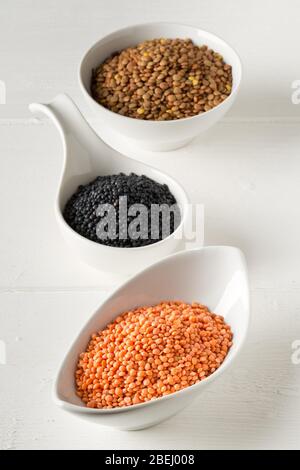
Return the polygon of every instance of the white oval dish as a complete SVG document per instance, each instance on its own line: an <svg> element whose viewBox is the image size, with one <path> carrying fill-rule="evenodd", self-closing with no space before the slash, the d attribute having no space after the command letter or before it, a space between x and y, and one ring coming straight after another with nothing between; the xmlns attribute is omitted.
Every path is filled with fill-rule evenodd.
<svg viewBox="0 0 300 470"><path fill-rule="evenodd" d="M247 333L249 318L249 290L246 263L242 253L238 248L217 246L197 249L174 254L140 272L112 293L100 306L83 328L67 354L60 368L54 387L53 395L55 403L63 409L91 422L124 430L135 430L148 427L165 420L185 407L216 379L226 371L240 351ZM223 315L233 332L233 345L219 369L203 381L182 390L158 399L141 404L106 410L87 408L76 395L74 375L79 354L84 351L92 334L104 328L121 313L143 305L154 305L164 300L181 300L187 302L199 302L208 306L212 312Z"/></svg>
<svg viewBox="0 0 300 470"><path fill-rule="evenodd" d="M29 104L29 109L36 115L45 115L51 119L58 129L62 140L64 155L64 163L55 204L55 215L62 233L67 243L76 255L88 264L103 271L130 274L175 251L184 248L183 236L185 232L185 228L189 223L190 209L188 197L181 185L168 175L148 165L124 156L107 145L95 133L84 118L72 100L65 94L58 95L49 105L35 103ZM160 183L167 184L181 209L181 222L175 231L163 240L144 247L130 248L119 248L107 246L91 241L75 232L65 221L63 215L63 210L67 201L80 185L84 185L100 175L116 174L121 172L128 173L133 172L139 175L143 174Z"/></svg>
<svg viewBox="0 0 300 470"><path fill-rule="evenodd" d="M79 68L79 81L81 89L94 115L96 131L105 136L105 129L109 132L127 139L129 144L151 151L167 151L182 147L222 118L232 105L235 99L240 86L242 74L242 67L240 59L235 50L223 40L213 34L202 30L197 27L173 23L158 22L135 25L118 30L102 38L85 53ZM90 92L90 85L92 70L96 67L114 52L136 45L142 41L160 37L169 38L191 38L196 45L206 45L222 55L226 63L232 65L233 77L232 91L228 98L211 110L193 117L169 121L153 121L141 120L122 116L107 109L93 99Z"/></svg>

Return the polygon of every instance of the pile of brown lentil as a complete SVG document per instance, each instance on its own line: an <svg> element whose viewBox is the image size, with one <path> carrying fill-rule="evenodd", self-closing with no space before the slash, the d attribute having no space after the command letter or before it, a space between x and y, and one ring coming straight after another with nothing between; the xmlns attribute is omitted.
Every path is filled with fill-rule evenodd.
<svg viewBox="0 0 300 470"><path fill-rule="evenodd" d="M86 351L80 354L75 375L77 394L89 408L110 408L127 406L144 402L175 392L203 380L214 372L223 362L232 344L232 333L229 325L225 323L223 317L210 312L207 307L198 303L188 304L178 301L168 301L149 307L141 307L123 314L118 317L102 331L92 335Z"/></svg>
<svg viewBox="0 0 300 470"><path fill-rule="evenodd" d="M225 63L221 55L204 45L200 46L195 45L191 39L153 39L141 43L134 47L128 48L114 54L93 70L91 82L91 90L93 98L99 103L113 112L129 117L147 120L172 120L194 116L214 108L230 95L232 87L232 73L231 66Z"/></svg>

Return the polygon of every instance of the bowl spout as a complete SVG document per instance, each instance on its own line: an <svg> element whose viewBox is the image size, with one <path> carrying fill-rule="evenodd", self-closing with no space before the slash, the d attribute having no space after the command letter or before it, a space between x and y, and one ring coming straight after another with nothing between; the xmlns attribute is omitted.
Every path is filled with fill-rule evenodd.
<svg viewBox="0 0 300 470"><path fill-rule="evenodd" d="M58 94L49 104L35 103L31 103L29 106L29 110L38 117L46 116L53 122L64 138L74 135L78 137L84 136L88 136L88 138L97 138L89 125L72 99L66 94Z"/></svg>
<svg viewBox="0 0 300 470"><path fill-rule="evenodd" d="M110 153L111 149L96 135L72 99L67 94L58 94L49 104L33 103L29 105L30 111L38 117L46 116L52 121L58 130L62 141L64 153L64 169L62 179L75 176L80 174L81 180L84 174L88 175L92 173L93 163L93 159L97 156L98 163L100 159L104 167L106 167L111 157Z"/></svg>
<svg viewBox="0 0 300 470"><path fill-rule="evenodd" d="M97 136L89 125L72 99L67 94L58 94L49 104L33 103L29 105L30 111L38 117L46 117L50 119L58 130L60 135L63 148L63 166L58 191L58 201L60 208L64 205L67 199L80 184L84 184L93 178L96 166L99 173L106 173L114 158L114 151L110 148Z"/></svg>

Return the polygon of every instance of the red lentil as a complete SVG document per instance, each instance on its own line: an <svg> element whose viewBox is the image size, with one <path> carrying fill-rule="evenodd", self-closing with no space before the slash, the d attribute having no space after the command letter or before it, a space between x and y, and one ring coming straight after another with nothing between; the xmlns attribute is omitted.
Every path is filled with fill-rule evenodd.
<svg viewBox="0 0 300 470"><path fill-rule="evenodd" d="M225 322L223 317L210 312L207 307L198 303L189 304L178 301L167 301L151 307L140 307L119 316L103 330L93 334L85 352L80 354L75 375L77 394L89 408L111 408L127 406L144 402L175 392L203 380L221 366L232 344L233 335L229 326Z"/></svg>

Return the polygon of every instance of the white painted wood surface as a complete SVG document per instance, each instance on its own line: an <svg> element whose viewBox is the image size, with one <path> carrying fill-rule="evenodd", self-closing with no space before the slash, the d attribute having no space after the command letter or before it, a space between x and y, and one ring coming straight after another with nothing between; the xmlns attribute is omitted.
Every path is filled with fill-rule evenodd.
<svg viewBox="0 0 300 470"><path fill-rule="evenodd" d="M6 83L7 100L5 105L0 104L0 202L1 224L0 265L0 342L6 344L6 364L0 364L0 449L98 448L129 449L140 448L212 449L221 448L300 448L300 366L291 362L293 340L300 339L300 211L299 207L300 193L300 106L291 104L292 82L300 78L300 61L298 56L300 5L298 1L188 0L181 4L172 0L130 1L112 0L65 1L2 0L0 6L0 79ZM82 264L66 251L55 223L52 206L62 158L59 137L49 122L37 123L29 114L26 107L30 101L48 101L58 92L67 91L91 118L83 103L77 84L76 70L79 59L86 47L102 35L124 25L151 20L175 20L198 25L223 37L239 50L244 66L243 88L235 106L223 122L184 149L167 154L130 154L147 160L181 180L193 201L205 204L205 244L237 244L245 253L249 264L252 304L252 321L247 345L232 370L184 411L165 423L145 431L126 433L86 424L56 408L51 402L51 386L56 369L73 337L101 300L121 279L102 274Z"/></svg>

